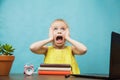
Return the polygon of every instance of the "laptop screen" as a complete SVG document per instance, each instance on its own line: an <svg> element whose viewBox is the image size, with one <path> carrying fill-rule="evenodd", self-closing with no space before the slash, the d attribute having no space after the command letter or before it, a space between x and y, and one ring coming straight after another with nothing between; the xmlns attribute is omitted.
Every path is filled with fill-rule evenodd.
<svg viewBox="0 0 120 80"><path fill-rule="evenodd" d="M112 32L111 35L111 40L110 55L110 68L109 72L110 70L109 75L99 74L86 74L80 75L82 74L78 75L74 75L74 76L83 77L93 78L104 79L109 79L107 80L112 79L120 79L120 68L119 70L120 66L120 34L116 33L117 32Z"/></svg>
<svg viewBox="0 0 120 80"><path fill-rule="evenodd" d="M116 77L120 78L120 68L119 70L120 66L120 34L116 33L117 32L112 32L111 37L111 49L110 53L111 51L110 56L110 77L113 78L118 78Z"/></svg>

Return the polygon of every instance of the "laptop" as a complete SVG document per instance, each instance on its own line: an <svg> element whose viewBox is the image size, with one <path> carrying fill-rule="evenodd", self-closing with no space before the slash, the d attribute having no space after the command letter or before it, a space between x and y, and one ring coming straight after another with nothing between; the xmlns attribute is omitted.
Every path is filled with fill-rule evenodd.
<svg viewBox="0 0 120 80"><path fill-rule="evenodd" d="M110 55L110 61L109 70L109 74L104 75L106 74L72 74L71 76L79 77L92 78L100 79L111 80L111 79L114 80L118 80L119 79L120 80L120 34L116 32L112 32L111 35L111 40Z"/></svg>

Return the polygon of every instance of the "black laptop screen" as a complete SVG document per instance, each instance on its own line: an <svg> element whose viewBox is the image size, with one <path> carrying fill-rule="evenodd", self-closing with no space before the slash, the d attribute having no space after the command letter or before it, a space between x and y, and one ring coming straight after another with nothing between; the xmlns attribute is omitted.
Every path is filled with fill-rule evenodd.
<svg viewBox="0 0 120 80"><path fill-rule="evenodd" d="M110 61L110 77L120 77L120 34L116 33L117 32L112 32L111 37L111 48Z"/></svg>

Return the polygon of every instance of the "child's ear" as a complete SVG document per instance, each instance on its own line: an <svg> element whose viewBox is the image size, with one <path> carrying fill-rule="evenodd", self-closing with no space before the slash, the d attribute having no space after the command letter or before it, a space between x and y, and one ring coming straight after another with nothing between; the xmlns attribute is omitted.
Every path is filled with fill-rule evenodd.
<svg viewBox="0 0 120 80"><path fill-rule="evenodd" d="M66 31L69 32L69 29L67 27Z"/></svg>
<svg viewBox="0 0 120 80"><path fill-rule="evenodd" d="M50 29L52 32L54 28L51 26Z"/></svg>

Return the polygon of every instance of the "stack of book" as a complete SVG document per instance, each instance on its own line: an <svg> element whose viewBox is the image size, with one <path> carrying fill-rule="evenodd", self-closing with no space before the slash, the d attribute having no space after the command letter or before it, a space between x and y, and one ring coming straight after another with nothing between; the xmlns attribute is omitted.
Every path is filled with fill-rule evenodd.
<svg viewBox="0 0 120 80"><path fill-rule="evenodd" d="M72 70L71 72L71 66L68 64L40 64L40 67L38 69L38 74L41 75L67 75L71 74Z"/></svg>

